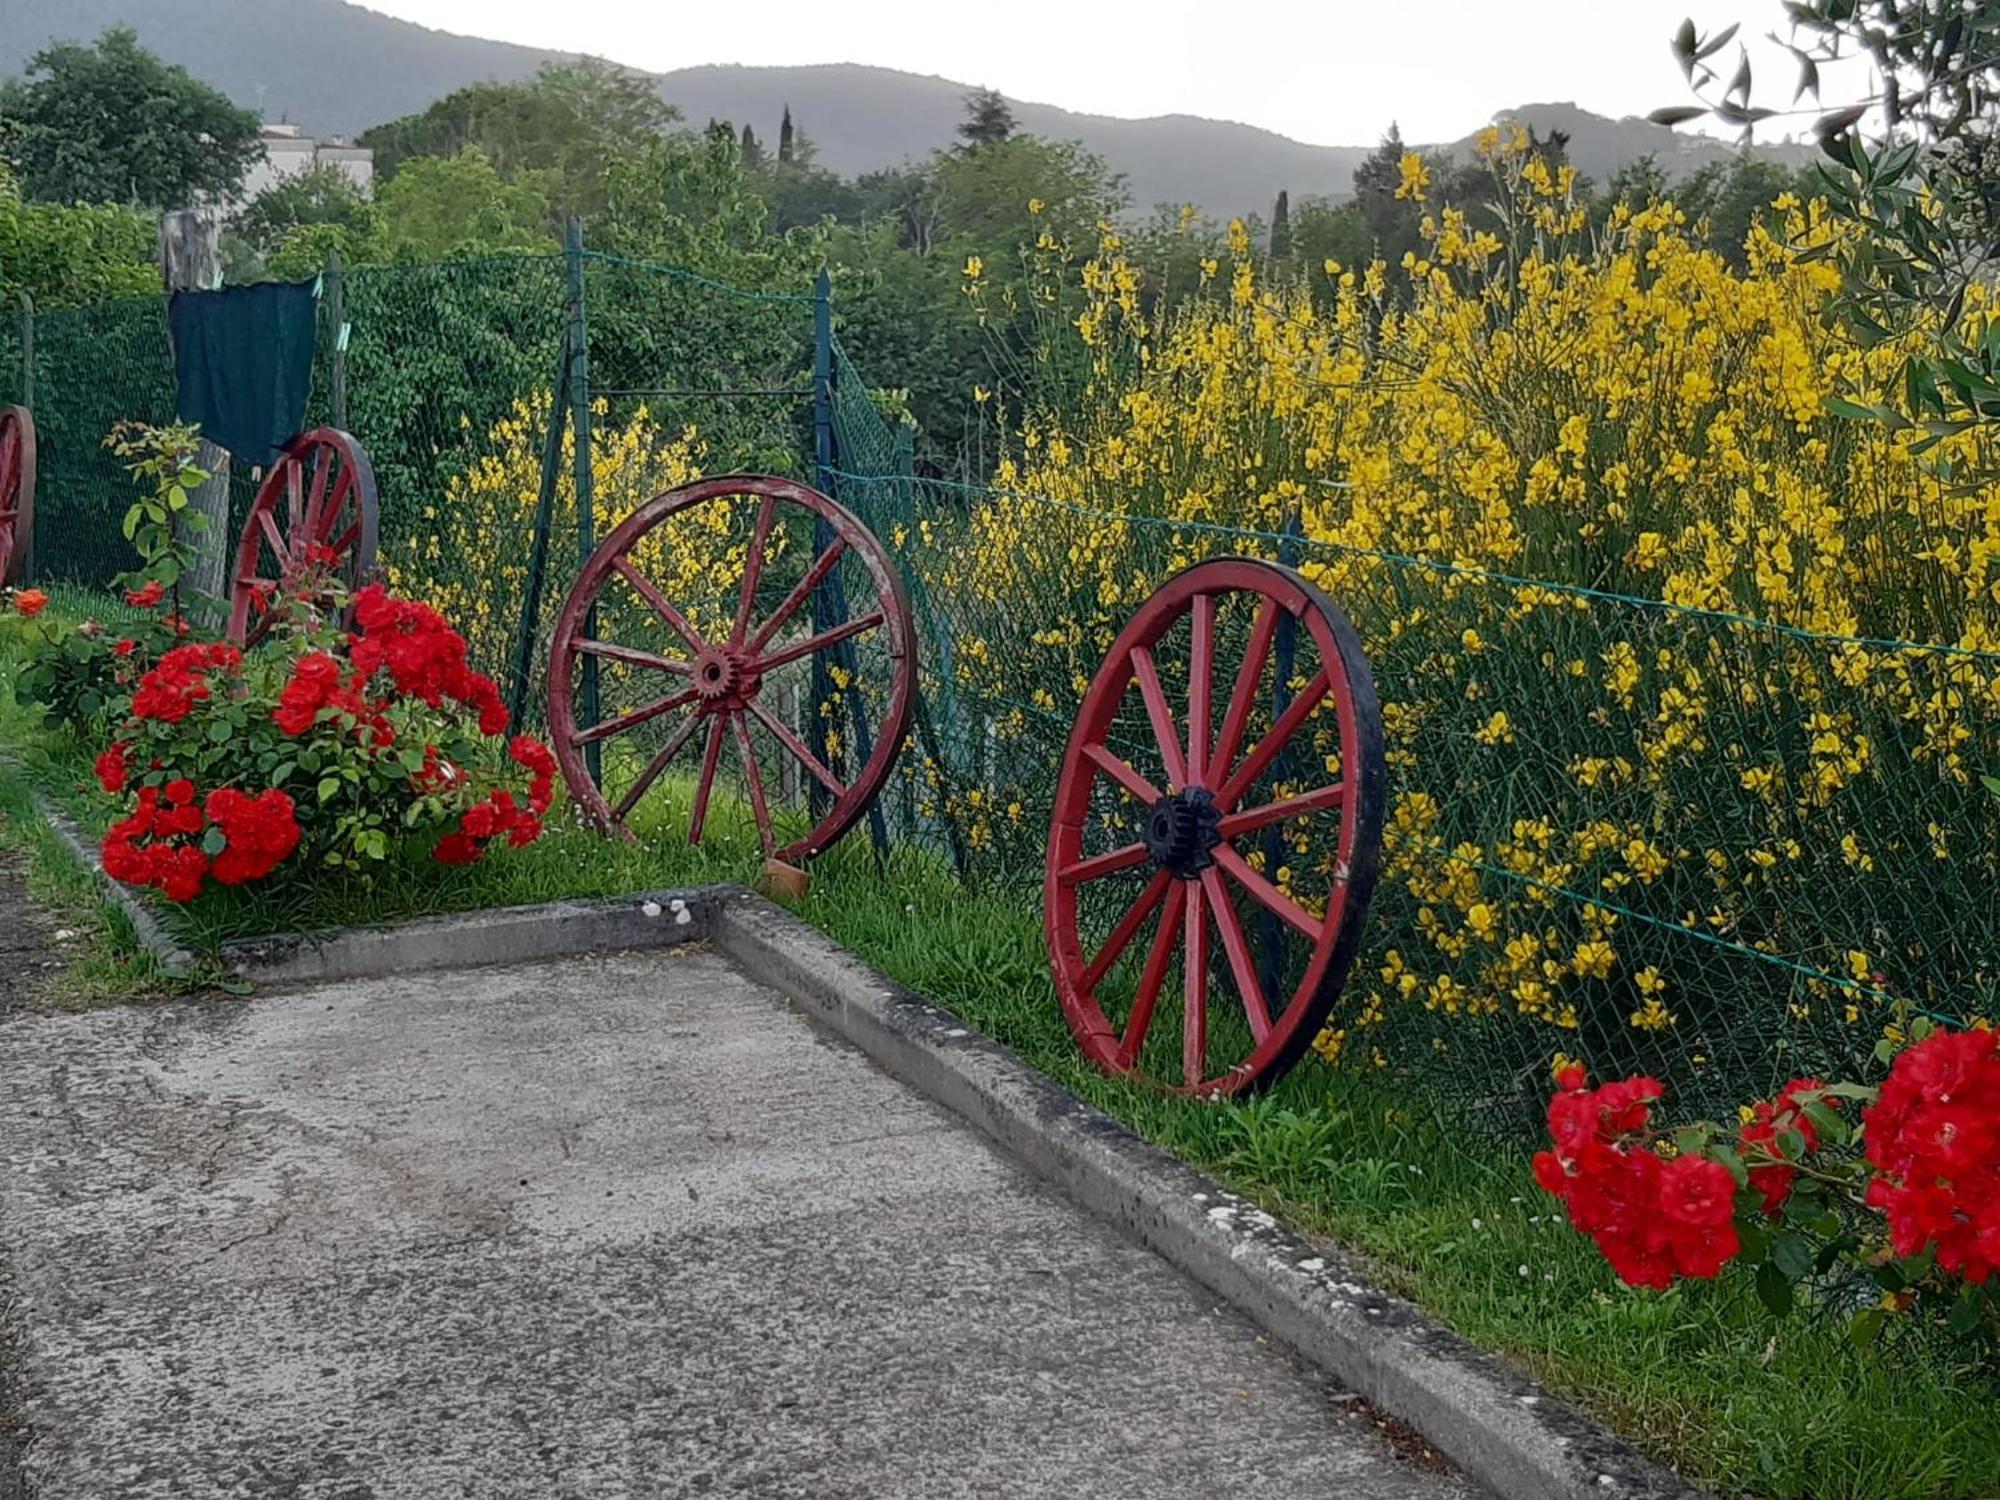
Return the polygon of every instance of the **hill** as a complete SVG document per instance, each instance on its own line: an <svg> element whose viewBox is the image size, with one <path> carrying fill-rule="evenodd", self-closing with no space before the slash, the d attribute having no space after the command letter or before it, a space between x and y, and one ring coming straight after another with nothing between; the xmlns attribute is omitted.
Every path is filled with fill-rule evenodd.
<svg viewBox="0 0 2000 1500"><path fill-rule="evenodd" d="M111 24L131 24L150 48L221 88L239 103L317 134L348 134L416 110L471 81L523 78L559 53L437 31L338 0L4 0L8 21L0 36L0 74L16 72L47 40L92 38ZM821 163L846 175L894 164L951 143L968 83L855 64L796 67L701 66L660 75L661 92L695 125L713 118L749 123L772 139L786 104L817 145ZM1018 100L1013 104L1023 128L1046 136L1080 140L1127 176L1134 205L1193 202L1218 215L1267 211L1277 192L1344 196L1370 146L1311 146L1260 128L1182 114L1131 121ZM1613 121L1567 105L1537 105L1510 112L1539 129L1562 128L1571 134L1571 157L1588 176L1601 181L1624 162L1653 151L1675 177L1731 152L1727 143L1672 132L1637 119Z"/></svg>

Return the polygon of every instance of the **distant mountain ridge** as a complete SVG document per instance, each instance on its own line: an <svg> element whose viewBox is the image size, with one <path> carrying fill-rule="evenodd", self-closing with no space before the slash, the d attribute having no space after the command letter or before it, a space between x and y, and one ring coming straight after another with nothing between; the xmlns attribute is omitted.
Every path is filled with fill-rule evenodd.
<svg viewBox="0 0 2000 1500"><path fill-rule="evenodd" d="M0 75L15 73L50 39L91 39L112 24L130 24L153 50L274 120L287 119L310 133L349 135L422 107L475 80L528 77L544 62L572 55L438 31L338 0L0 0L8 14L0 38ZM660 74L661 92L696 126L714 118L749 124L773 139L786 105L817 146L821 164L847 175L895 164L952 143L969 83L856 64L798 67L698 66ZM1126 176L1135 208L1189 201L1216 215L1267 213L1280 189L1294 197L1348 195L1354 169L1374 146L1312 146L1257 127L1184 115L1128 120L1010 100L1023 129L1051 137L1079 140ZM1638 119L1611 120L1568 105L1551 104L1504 111L1541 131L1564 128L1578 169L1599 182L1624 163L1653 152L1671 178L1732 154L1728 143L1679 134ZM1468 151L1471 137L1446 149Z"/></svg>

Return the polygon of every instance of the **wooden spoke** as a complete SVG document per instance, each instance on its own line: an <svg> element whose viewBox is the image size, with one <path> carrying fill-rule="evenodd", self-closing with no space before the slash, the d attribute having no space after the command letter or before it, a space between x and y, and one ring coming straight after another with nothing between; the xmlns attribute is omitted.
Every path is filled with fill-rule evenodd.
<svg viewBox="0 0 2000 1500"><path fill-rule="evenodd" d="M288 568L291 560L290 550L275 521L267 510L260 510L256 515L256 520L259 524L264 537L271 547L281 571Z"/></svg>
<svg viewBox="0 0 2000 1500"><path fill-rule="evenodd" d="M692 652L699 653L704 643L678 609L624 556L620 555L613 560L612 567L668 625L679 636Z"/></svg>
<svg viewBox="0 0 2000 1500"><path fill-rule="evenodd" d="M594 639L580 638L574 644L577 651L602 658L644 667L679 676L692 676L693 664L634 648Z"/></svg>
<svg viewBox="0 0 2000 1500"><path fill-rule="evenodd" d="M1118 924L1083 974L1082 983L1086 989L1094 990L1096 986L1124 952L1148 917L1159 907L1173 883L1173 876L1167 870L1159 870Z"/></svg>
<svg viewBox="0 0 2000 1500"><path fill-rule="evenodd" d="M664 771L703 721L697 716L689 716L673 733L671 737L646 765L640 776L624 794L613 810L614 817L622 822Z"/></svg>
<svg viewBox="0 0 2000 1500"><path fill-rule="evenodd" d="M604 741L637 726L651 721L695 701L697 694L691 690L661 698L640 708L581 730L571 736L572 743L583 745Z"/></svg>
<svg viewBox="0 0 2000 1500"><path fill-rule="evenodd" d="M1149 806L1160 799L1163 794L1126 762L1100 743L1085 746L1084 755L1096 766L1143 803Z"/></svg>
<svg viewBox="0 0 2000 1500"><path fill-rule="evenodd" d="M1282 610L1278 600L1268 598L1263 601L1254 623L1244 659L1210 760L1211 774L1218 778L1226 777L1240 745L1260 684Z"/></svg>
<svg viewBox="0 0 2000 1500"><path fill-rule="evenodd" d="M1184 882L1186 914L1183 926L1185 949L1183 957L1183 1072L1186 1085L1191 1089L1203 1081L1207 1046L1208 933L1203 909L1205 905L1201 883L1193 881Z"/></svg>
<svg viewBox="0 0 2000 1500"><path fill-rule="evenodd" d="M1205 785L1209 749L1215 614L1215 598L1210 595L1199 595L1193 600L1188 723L1187 771L1191 784Z"/></svg>
<svg viewBox="0 0 2000 1500"><path fill-rule="evenodd" d="M1231 773L1216 795L1217 804L1225 814L1233 809L1235 801L1253 784L1325 698L1329 690L1328 672L1323 667L1310 681L1305 691L1291 702L1268 733Z"/></svg>
<svg viewBox="0 0 2000 1500"><path fill-rule="evenodd" d="M750 651L761 652L771 638L830 573L846 549L846 541L837 536L769 618L761 625L749 644Z"/></svg>
<svg viewBox="0 0 2000 1500"><path fill-rule="evenodd" d="M1308 938L1317 940L1322 934L1323 922L1278 890L1276 886L1253 868L1227 844L1217 846L1214 852L1216 863L1250 894L1282 920Z"/></svg>
<svg viewBox="0 0 2000 1500"><path fill-rule="evenodd" d="M1141 865L1150 857L1143 843L1135 843L1107 853L1073 863L1059 871L1057 878L1067 884L1074 885L1088 882Z"/></svg>
<svg viewBox="0 0 2000 1500"><path fill-rule="evenodd" d="M769 860L775 851L775 840L760 769L748 731L746 716L740 712L729 714L730 722L741 758L763 854Z"/></svg>
<svg viewBox="0 0 2000 1500"><path fill-rule="evenodd" d="M709 729L696 796L692 812L688 839L690 843L698 843L706 820L721 750L725 726L723 716L712 716L709 721Z"/></svg>
<svg viewBox="0 0 2000 1500"><path fill-rule="evenodd" d="M823 785L837 797L845 796L848 789L811 751L799 737L758 700L752 699L749 704L750 710L793 756Z"/></svg>
<svg viewBox="0 0 2000 1500"><path fill-rule="evenodd" d="M1170 786L1178 788L1188 785L1185 759L1181 753L1180 736L1167 703L1159 675L1150 650L1140 646L1130 652L1130 659L1162 758Z"/></svg>
<svg viewBox="0 0 2000 1500"><path fill-rule="evenodd" d="M807 639L761 657L758 662L758 670L767 671L809 655L882 624L885 618L879 611L847 622Z"/></svg>
<svg viewBox="0 0 2000 1500"><path fill-rule="evenodd" d="M1201 873L1201 882L1223 943L1228 962L1243 1004L1254 1042L1261 1043L1271 1031L1270 1011L1240 922L1218 869L1211 867Z"/></svg>
<svg viewBox="0 0 2000 1500"><path fill-rule="evenodd" d="M762 497L753 536L745 561L745 573L729 643L738 646L743 645L746 636L764 561L764 552L775 513L776 497L767 493ZM742 731L747 737L747 725Z"/></svg>
<svg viewBox="0 0 2000 1500"><path fill-rule="evenodd" d="M1178 892L1173 892L1163 907L1160 921L1144 967L1122 1038L1119 1053L1128 1068L1136 1061L1145 1039L1174 954L1177 938L1184 921L1184 904Z"/></svg>
<svg viewBox="0 0 2000 1500"><path fill-rule="evenodd" d="M1333 783L1309 792L1225 815L1220 821L1221 837L1228 839L1313 812L1339 806L1346 795L1345 783Z"/></svg>

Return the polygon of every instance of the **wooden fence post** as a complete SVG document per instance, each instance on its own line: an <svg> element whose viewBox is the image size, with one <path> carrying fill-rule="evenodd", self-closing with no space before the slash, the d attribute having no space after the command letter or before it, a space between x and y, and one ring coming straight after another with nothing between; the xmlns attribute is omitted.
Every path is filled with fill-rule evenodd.
<svg viewBox="0 0 2000 1500"><path fill-rule="evenodd" d="M171 211L162 215L156 242L166 292L216 290L221 282L220 234L221 220L217 209ZM211 476L192 496L192 508L207 518L207 526L195 539L196 563L188 582L195 592L226 605L227 598L226 571L230 501L230 454L204 437L195 462Z"/></svg>

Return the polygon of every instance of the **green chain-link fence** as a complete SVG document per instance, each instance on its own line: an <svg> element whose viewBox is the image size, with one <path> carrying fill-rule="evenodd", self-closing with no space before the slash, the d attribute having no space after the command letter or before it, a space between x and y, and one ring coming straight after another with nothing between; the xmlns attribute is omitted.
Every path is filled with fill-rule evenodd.
<svg viewBox="0 0 2000 1500"><path fill-rule="evenodd" d="M1385 706L1390 764L1386 866L1363 953L1325 1048L1345 1065L1406 1070L1459 1112L1515 1129L1543 1097L1554 1055L1583 1056L1599 1071L1654 1070L1699 1108L1724 1109L1796 1073L1854 1068L1904 1004L1953 1018L1994 1014L2000 803L1978 781L2000 739L2000 656L1923 645L1833 638L1551 582L1500 577L1275 534L1092 509L919 477L908 427L888 421L838 344L829 349L833 460L819 477L884 540L909 585L922 645L922 714L884 802L884 831L1035 910L1056 772L1084 684L1128 614L1164 576L1201 557L1236 554L1295 562L1329 589L1362 631ZM326 287L311 423L341 419L370 452L382 494L382 558L397 584L437 601L466 632L481 666L506 678L527 616L533 630L531 717L539 715L539 666L583 538L572 446L550 451L551 424L574 409L572 329L586 324L590 510L595 535L680 478L746 469L813 475L813 295L729 288L683 271L587 253L354 269ZM41 577L101 586L126 560L117 522L132 491L101 439L117 418L168 419L173 400L163 298L39 314L34 323L34 402L42 449L37 557ZM1328 853L1323 830L1308 826L1266 861L1307 890ZM19 326L0 331L0 401L24 395ZM537 590L530 565L547 475L548 566ZM239 514L256 476L234 475Z"/></svg>

